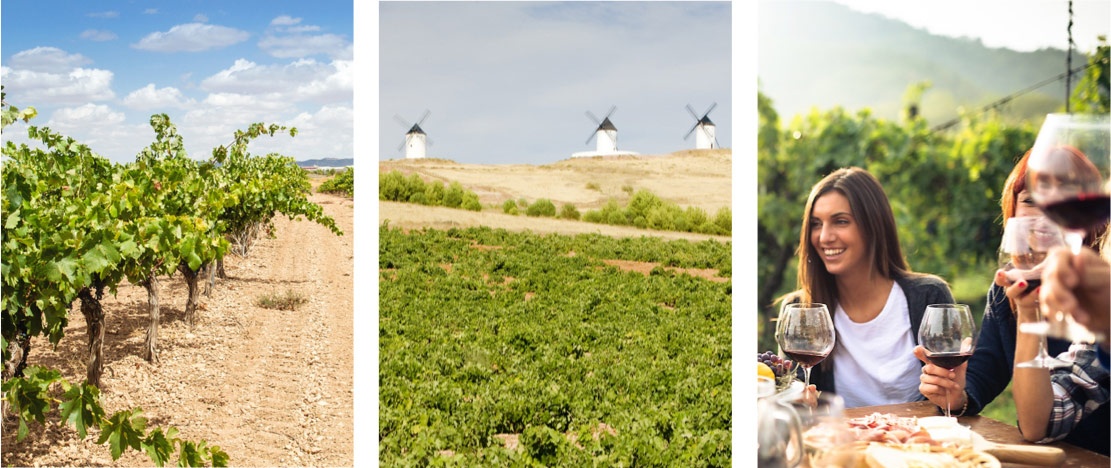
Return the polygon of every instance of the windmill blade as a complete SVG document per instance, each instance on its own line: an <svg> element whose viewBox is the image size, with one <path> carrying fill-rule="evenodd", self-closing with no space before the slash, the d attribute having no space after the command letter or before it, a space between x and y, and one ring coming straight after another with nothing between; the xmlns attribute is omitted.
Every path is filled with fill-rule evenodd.
<svg viewBox="0 0 1111 468"><path fill-rule="evenodd" d="M601 126L601 120L597 119L596 116L589 111L586 111L585 114L587 117L595 123L595 125Z"/></svg>
<svg viewBox="0 0 1111 468"><path fill-rule="evenodd" d="M398 147L398 151L400 152L403 150L406 143L406 141L404 138L401 143L400 143Z"/></svg>
<svg viewBox="0 0 1111 468"><path fill-rule="evenodd" d="M593 131L588 138L585 143L586 144L588 145L595 137L597 133L597 131Z"/></svg>
<svg viewBox="0 0 1111 468"><path fill-rule="evenodd" d="M412 126L411 125L401 117L395 113L394 117L395 121L397 121L403 128L408 129Z"/></svg>
<svg viewBox="0 0 1111 468"><path fill-rule="evenodd" d="M690 104L687 104L686 107L687 110L696 121L699 121L700 119L693 109Z"/></svg>
<svg viewBox="0 0 1111 468"><path fill-rule="evenodd" d="M424 121L428 118L430 114L430 110L426 110L422 117L418 120L417 125L419 126L424 123Z"/></svg>
<svg viewBox="0 0 1111 468"><path fill-rule="evenodd" d="M706 118L711 111L716 107L717 103L715 101L706 111L703 115L703 118Z"/></svg>
<svg viewBox="0 0 1111 468"><path fill-rule="evenodd" d="M603 120L607 119L613 115L613 114L616 110L616 106L615 105L611 107L611 109L607 113L603 119Z"/></svg>
<svg viewBox="0 0 1111 468"><path fill-rule="evenodd" d="M687 133L682 139L687 140L690 136L699 126L699 122L696 122L695 124Z"/></svg>

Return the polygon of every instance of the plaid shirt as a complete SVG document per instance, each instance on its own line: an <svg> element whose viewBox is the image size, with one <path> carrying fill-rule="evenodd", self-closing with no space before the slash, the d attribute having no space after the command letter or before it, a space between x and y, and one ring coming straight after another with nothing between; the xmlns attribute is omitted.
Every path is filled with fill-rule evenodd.
<svg viewBox="0 0 1111 468"><path fill-rule="evenodd" d="M1061 354L1059 358L1073 363L1071 367L1052 370L1051 379L1054 397L1054 403L1045 438L1038 443L1052 442L1063 439L1086 417L1107 403L1109 399L1108 381L1110 377L1108 368L1101 364L1095 344L1072 344L1067 352Z"/></svg>

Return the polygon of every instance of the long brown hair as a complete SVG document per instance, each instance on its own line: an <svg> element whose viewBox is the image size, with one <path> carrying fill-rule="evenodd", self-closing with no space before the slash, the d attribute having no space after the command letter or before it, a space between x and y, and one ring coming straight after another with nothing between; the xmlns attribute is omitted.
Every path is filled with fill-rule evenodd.
<svg viewBox="0 0 1111 468"><path fill-rule="evenodd" d="M805 206L797 255L799 260L797 282L799 289L785 296L805 302L818 302L828 304L832 309L838 298L835 279L826 269L816 249L810 242L811 220L814 204L818 198L832 191L839 192L847 198L853 215L860 229L864 244L871 247L867 257L872 268L884 277L895 278L906 276L911 273L900 246L892 208L880 182L870 173L860 167L848 167L832 172L813 186Z"/></svg>

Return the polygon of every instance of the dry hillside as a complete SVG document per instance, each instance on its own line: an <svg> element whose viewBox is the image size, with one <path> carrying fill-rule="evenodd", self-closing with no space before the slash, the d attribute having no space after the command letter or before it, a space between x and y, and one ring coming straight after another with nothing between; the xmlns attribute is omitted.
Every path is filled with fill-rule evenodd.
<svg viewBox="0 0 1111 468"><path fill-rule="evenodd" d="M599 208L612 198L624 205L630 196L629 192L644 189L682 207L695 206L703 208L712 216L721 207L731 207L732 158L730 149L716 150L688 150L660 156L632 156L575 158L544 165L492 165L464 164L442 159L392 160L379 162L379 173L395 171L419 174L425 181L459 182L463 187L476 193L485 208L482 212L416 205L407 203L379 202L379 222L389 219L391 226L414 228L424 226L441 228L477 225L569 234L591 232L620 236L652 235L673 238L705 239L717 237L687 233L671 233L564 220L530 218L523 215L514 216L503 214L501 207L506 200L525 199L530 203L540 198L548 198L558 207L569 202L581 212Z"/></svg>

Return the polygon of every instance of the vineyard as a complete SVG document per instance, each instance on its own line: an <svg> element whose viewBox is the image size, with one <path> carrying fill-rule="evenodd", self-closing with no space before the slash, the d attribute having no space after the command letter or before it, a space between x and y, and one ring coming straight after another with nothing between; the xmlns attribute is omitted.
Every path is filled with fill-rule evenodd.
<svg viewBox="0 0 1111 468"><path fill-rule="evenodd" d="M112 163L73 139L33 125L26 132L41 148L5 144L3 168L3 303L4 413L3 464L8 465L226 465L351 464L352 344L351 316L352 202L344 197L312 193L310 178L288 157L275 154L255 157L246 150L251 139L297 134L295 129L258 123L229 136L229 145L215 147L210 158L196 161L185 154L182 138L164 114L150 118L155 140L128 164ZM294 292L306 298L296 311L269 310L258 305L260 296ZM4 104L4 128L35 113Z"/></svg>
<svg viewBox="0 0 1111 468"><path fill-rule="evenodd" d="M730 465L730 364L731 245L717 241L668 241L652 237L622 238L591 234L573 236L510 231L488 228L401 230L386 222L380 226L379 369L380 464L388 466L454 463L463 466L545 465L550 466L722 466Z"/></svg>

